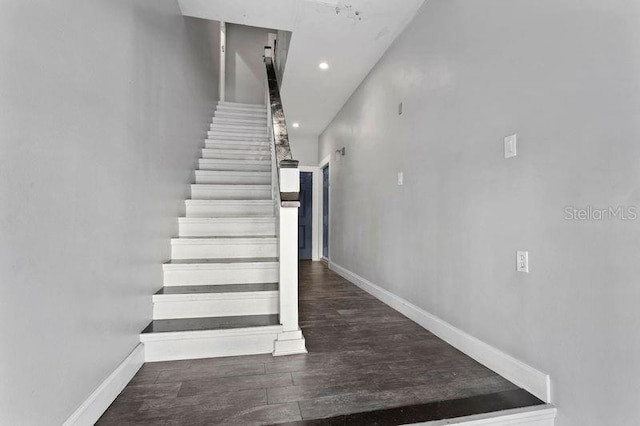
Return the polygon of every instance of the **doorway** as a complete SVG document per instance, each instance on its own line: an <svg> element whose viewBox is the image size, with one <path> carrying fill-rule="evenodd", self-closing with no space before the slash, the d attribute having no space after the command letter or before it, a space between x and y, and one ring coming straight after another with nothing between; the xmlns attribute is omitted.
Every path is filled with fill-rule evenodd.
<svg viewBox="0 0 640 426"><path fill-rule="evenodd" d="M313 184L312 172L304 172L300 171L300 204L298 222L299 227L298 234L299 241L298 254L299 259L304 260L312 260L312 232L313 210L312 206Z"/></svg>
<svg viewBox="0 0 640 426"><path fill-rule="evenodd" d="M329 166L328 164L322 168L322 212L322 256L325 260L329 258L329 186Z"/></svg>

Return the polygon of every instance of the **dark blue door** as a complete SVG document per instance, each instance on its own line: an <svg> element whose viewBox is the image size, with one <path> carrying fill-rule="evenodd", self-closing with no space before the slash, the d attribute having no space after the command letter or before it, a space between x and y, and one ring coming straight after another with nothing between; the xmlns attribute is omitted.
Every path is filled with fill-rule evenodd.
<svg viewBox="0 0 640 426"><path fill-rule="evenodd" d="M323 246L323 251L322 255L324 258L328 258L329 236L329 166L327 165L322 169L323 179L323 201L322 224Z"/></svg>
<svg viewBox="0 0 640 426"><path fill-rule="evenodd" d="M299 259L312 259L312 176L312 172L300 172L300 200L299 217L298 221L299 225Z"/></svg>

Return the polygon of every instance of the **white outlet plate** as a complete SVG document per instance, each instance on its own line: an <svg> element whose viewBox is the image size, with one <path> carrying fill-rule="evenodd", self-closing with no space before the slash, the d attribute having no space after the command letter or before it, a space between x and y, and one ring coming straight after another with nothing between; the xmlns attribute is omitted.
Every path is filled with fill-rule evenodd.
<svg viewBox="0 0 640 426"><path fill-rule="evenodd" d="M404 179L403 176L403 172L398 172L397 177L397 182L398 186L402 186L403 184Z"/></svg>
<svg viewBox="0 0 640 426"><path fill-rule="evenodd" d="M505 159L518 156L517 155L517 135L516 134L509 136L505 137L504 142L504 153Z"/></svg>
<svg viewBox="0 0 640 426"><path fill-rule="evenodd" d="M528 273L529 272L528 251L517 251L517 271L520 272Z"/></svg>

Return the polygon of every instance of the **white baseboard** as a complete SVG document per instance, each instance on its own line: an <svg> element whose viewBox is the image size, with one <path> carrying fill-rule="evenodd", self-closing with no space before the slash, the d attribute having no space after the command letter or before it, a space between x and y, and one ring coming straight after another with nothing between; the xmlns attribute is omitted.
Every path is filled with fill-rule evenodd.
<svg viewBox="0 0 640 426"><path fill-rule="evenodd" d="M555 426L556 408L550 405L542 405L542 406L522 408L482 414L443 420L420 423L414 425L427 426L443 426L447 425L472 426Z"/></svg>
<svg viewBox="0 0 640 426"><path fill-rule="evenodd" d="M549 376L470 335L400 297L376 285L354 273L330 261L329 268L343 277L398 311L464 353L547 403L551 402L550 380Z"/></svg>
<svg viewBox="0 0 640 426"><path fill-rule="evenodd" d="M128 357L114 370L65 422L63 426L87 426L94 425L99 418L106 410L143 365L144 361L144 344L138 344Z"/></svg>
<svg viewBox="0 0 640 426"><path fill-rule="evenodd" d="M280 333L274 343L274 347L273 356L281 356L297 354L304 354L308 353L305 343L305 339L301 330L290 332L284 332Z"/></svg>

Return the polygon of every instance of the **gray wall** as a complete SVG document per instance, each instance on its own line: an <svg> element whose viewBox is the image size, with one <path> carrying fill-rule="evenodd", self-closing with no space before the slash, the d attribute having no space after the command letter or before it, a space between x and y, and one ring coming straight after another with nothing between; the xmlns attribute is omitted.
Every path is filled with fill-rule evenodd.
<svg viewBox="0 0 640 426"><path fill-rule="evenodd" d="M303 135L291 134L289 135L292 154L294 159L298 160L301 166L307 166L318 167L318 136L309 136ZM290 122L288 127L290 132L291 130Z"/></svg>
<svg viewBox="0 0 640 426"><path fill-rule="evenodd" d="M161 263L169 257L169 238L177 232L176 217L180 214L195 162L217 100L217 78L218 24L181 16L176 1L123 0L31 2L4 0L0 17L0 273L1 288L0 311L0 425L61 425L137 345L139 333L151 318L151 294L162 285Z"/></svg>
<svg viewBox="0 0 640 426"><path fill-rule="evenodd" d="M640 205L640 25L640 2L626 1L427 0L412 24L396 41L321 136L320 159L346 145L347 156L331 163L331 260L423 308L476 337L551 375L554 402L559 408L557 426L640 425L640 338L640 273L640 221L565 221L565 206L611 206ZM518 132L519 157L503 159L503 137ZM515 272L515 250L530 250L531 273L521 274ZM395 185L398 171L405 172L405 186ZM404 101L404 115L397 115L397 103Z"/></svg>
<svg viewBox="0 0 640 426"><path fill-rule="evenodd" d="M227 24L226 76L225 93L226 101L255 104L265 104L265 67L263 59L264 48L268 43L268 33L273 31L262 28L233 24Z"/></svg>
<svg viewBox="0 0 640 426"><path fill-rule="evenodd" d="M292 34L290 31L278 30L277 33L277 39L276 48L274 56L274 61L279 82L281 86L283 83L283 78L286 67L286 63Z"/></svg>

